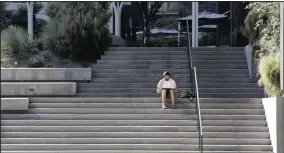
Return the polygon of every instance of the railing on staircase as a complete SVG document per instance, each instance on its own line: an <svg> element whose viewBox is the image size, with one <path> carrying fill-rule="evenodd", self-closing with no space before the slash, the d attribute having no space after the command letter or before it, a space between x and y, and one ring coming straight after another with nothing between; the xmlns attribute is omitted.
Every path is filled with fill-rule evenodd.
<svg viewBox="0 0 284 153"><path fill-rule="evenodd" d="M192 60L191 47L189 31L189 24L187 20L186 22L187 40L187 49L188 59L189 63L190 75L191 91L190 100L196 99L196 112L198 119L197 118L198 122L199 142L199 151L202 153L203 153L203 132L201 116L200 105L199 95L198 84L197 76L196 67L193 67Z"/></svg>
<svg viewBox="0 0 284 153"><path fill-rule="evenodd" d="M194 77L195 87L196 91L195 89L196 103L196 111L198 119L198 123L199 135L199 149L201 153L203 153L203 137L202 122L201 117L200 104L199 95L198 84L197 75L196 68L195 66L193 70L194 72Z"/></svg>

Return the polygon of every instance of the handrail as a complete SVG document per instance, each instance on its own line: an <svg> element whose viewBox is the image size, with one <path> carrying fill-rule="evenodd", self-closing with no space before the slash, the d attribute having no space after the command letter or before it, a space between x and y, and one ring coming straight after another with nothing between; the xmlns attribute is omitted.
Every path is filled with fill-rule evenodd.
<svg viewBox="0 0 284 153"><path fill-rule="evenodd" d="M192 59L190 38L189 31L189 24L187 20L186 23L187 39L188 43L187 46L188 62L190 71L190 75L191 91L191 95L190 95L192 99L191 100L194 98L196 98L196 111L198 118L198 122L199 140L199 151L202 153L203 153L203 138L202 123L201 116L200 105L199 96L198 85L197 76L196 67L193 67Z"/></svg>
<svg viewBox="0 0 284 153"><path fill-rule="evenodd" d="M203 153L203 137L202 122L201 118L200 103L199 97L198 84L197 76L196 67L194 67L194 75L195 85L196 93L195 91L196 95L196 111L198 112L196 112L198 116L198 120L199 132L199 149L201 152L202 153Z"/></svg>

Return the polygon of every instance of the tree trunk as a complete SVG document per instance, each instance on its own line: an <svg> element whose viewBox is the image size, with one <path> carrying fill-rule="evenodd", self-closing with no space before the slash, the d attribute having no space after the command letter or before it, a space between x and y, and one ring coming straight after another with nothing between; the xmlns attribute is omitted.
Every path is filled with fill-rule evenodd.
<svg viewBox="0 0 284 153"><path fill-rule="evenodd" d="M147 45L150 40L150 27L151 29L149 19L145 18L147 19L144 18L144 24L145 22L143 30L144 34L144 39L143 37L144 41L144 45Z"/></svg>

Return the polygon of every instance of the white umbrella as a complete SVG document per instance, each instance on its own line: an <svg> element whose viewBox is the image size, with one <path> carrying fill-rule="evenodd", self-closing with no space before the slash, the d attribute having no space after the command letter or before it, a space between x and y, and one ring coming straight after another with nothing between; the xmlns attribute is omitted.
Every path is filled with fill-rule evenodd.
<svg viewBox="0 0 284 153"><path fill-rule="evenodd" d="M151 29L150 32L152 34L176 34L179 32L177 30L171 29L172 30L159 28L153 28L155 29ZM136 32L137 35L141 35L145 32L141 31Z"/></svg>
<svg viewBox="0 0 284 153"><path fill-rule="evenodd" d="M201 19L216 19L225 18L229 16L223 14L219 14L211 12L204 11L204 12L198 14L198 18ZM190 16L183 17L178 19L178 20L183 21L193 20L192 19L192 15L188 15Z"/></svg>
<svg viewBox="0 0 284 153"><path fill-rule="evenodd" d="M217 25L203 25L198 27L201 28L208 29L206 28L211 29L217 28Z"/></svg>

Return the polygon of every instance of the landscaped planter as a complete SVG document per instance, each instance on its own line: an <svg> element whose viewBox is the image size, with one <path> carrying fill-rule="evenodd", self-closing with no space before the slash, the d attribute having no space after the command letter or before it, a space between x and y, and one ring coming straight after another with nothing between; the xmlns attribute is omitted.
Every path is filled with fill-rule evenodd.
<svg viewBox="0 0 284 153"><path fill-rule="evenodd" d="M284 153L284 109L284 97L272 97L268 98L263 98L262 100L263 106L264 104L265 113L269 129L271 141L272 141L273 149L274 153Z"/></svg>

